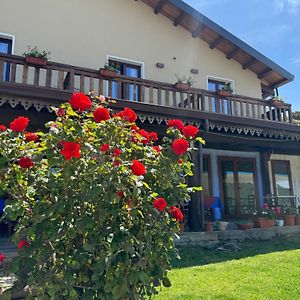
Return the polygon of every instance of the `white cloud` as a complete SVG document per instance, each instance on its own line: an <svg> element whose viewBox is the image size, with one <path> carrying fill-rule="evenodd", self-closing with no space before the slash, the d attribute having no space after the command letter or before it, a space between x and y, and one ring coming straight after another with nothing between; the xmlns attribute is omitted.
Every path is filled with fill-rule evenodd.
<svg viewBox="0 0 300 300"><path fill-rule="evenodd" d="M300 53L299 55L293 58L292 61L292 65L293 63L296 67L300 67Z"/></svg>
<svg viewBox="0 0 300 300"><path fill-rule="evenodd" d="M300 0L276 0L274 3L274 7L277 11L279 13L285 12L285 11L289 14L293 16L297 16L300 12Z"/></svg>

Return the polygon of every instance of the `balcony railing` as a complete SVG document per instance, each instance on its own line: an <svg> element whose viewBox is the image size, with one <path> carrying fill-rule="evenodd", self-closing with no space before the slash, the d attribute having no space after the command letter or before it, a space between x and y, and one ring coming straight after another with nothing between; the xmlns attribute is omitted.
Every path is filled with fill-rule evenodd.
<svg viewBox="0 0 300 300"><path fill-rule="evenodd" d="M213 92L202 89L192 88L185 90L176 89L173 84L119 75L115 78L111 78L100 75L98 70L90 69L52 62L48 62L46 66L40 66L30 65L26 63L24 57L10 55L0 54L0 92L1 90L1 85L23 86L42 89L46 91L79 91L87 93L92 90L97 94L101 94L115 98L162 106L178 108L217 114L276 122L292 123L291 104L284 104L279 107L265 100L237 95L232 95L228 97L220 96Z"/></svg>

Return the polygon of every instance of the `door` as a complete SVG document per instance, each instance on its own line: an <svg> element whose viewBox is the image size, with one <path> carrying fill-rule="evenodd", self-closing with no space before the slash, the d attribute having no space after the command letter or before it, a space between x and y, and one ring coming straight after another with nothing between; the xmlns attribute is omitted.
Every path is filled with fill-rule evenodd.
<svg viewBox="0 0 300 300"><path fill-rule="evenodd" d="M232 216L248 215L253 213L257 208L258 204L258 194L256 170L256 163L255 159L249 158L240 158L220 157L219 160L221 190L222 201L224 205L225 215Z"/></svg>
<svg viewBox="0 0 300 300"><path fill-rule="evenodd" d="M13 53L12 52L12 40L10 39L0 38L0 53L9 54ZM5 63L4 66L3 78L1 78L1 80L8 81L9 79L10 65L7 63Z"/></svg>

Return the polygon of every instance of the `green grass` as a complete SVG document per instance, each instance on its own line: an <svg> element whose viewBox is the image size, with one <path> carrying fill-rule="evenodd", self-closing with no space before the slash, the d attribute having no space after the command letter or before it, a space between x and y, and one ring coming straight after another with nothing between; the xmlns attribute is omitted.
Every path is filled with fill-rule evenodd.
<svg viewBox="0 0 300 300"><path fill-rule="evenodd" d="M175 300L213 299L236 300L278 300L288 299L295 300L300 299L300 238L296 238L289 240L280 240L269 242L247 242L242 245L243 250L238 252L220 252L212 250L206 250L194 248L183 248L179 250L182 257L182 261L174 261L174 269L170 274L170 278L172 282L172 287L168 289L163 289L159 296L155 297L155 300L166 300L170 299Z"/></svg>

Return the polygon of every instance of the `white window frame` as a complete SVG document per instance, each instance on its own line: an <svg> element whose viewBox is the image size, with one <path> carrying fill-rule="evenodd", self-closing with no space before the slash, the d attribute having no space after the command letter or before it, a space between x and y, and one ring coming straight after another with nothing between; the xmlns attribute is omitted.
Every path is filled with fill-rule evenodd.
<svg viewBox="0 0 300 300"><path fill-rule="evenodd" d="M220 77L208 75L206 77L206 88L208 91L209 85L209 80L221 81L226 83L230 83L230 85L233 91L233 93L236 93L235 85L235 81L232 79L231 79Z"/></svg>
<svg viewBox="0 0 300 300"><path fill-rule="evenodd" d="M10 34L0 32L0 38L7 39L12 41L12 54L14 54L15 42L15 36Z"/></svg>

